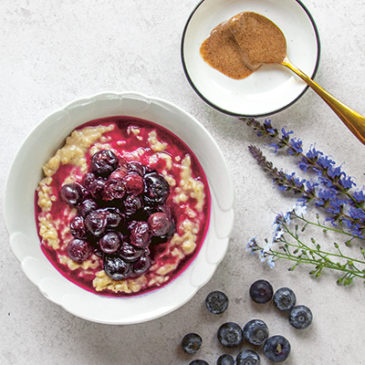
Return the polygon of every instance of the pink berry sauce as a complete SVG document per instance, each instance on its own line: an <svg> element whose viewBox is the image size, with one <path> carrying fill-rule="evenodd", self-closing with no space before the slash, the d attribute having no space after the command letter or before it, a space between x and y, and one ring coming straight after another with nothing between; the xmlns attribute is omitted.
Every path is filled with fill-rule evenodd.
<svg viewBox="0 0 365 365"><path fill-rule="evenodd" d="M152 122L132 117L118 116L90 121L79 126L77 130L89 127L109 126L114 125L113 129L104 133L102 138L95 143L105 145L115 154L119 162L131 165L136 161L145 166L145 170L163 176L163 171L175 180L176 186L169 186L170 193L163 205L163 209L168 209L174 229L168 237L163 225L169 224L165 214L159 211L153 215L143 215L149 209L148 202L142 192L143 186L147 186L146 173L137 178L134 176L125 178L125 185L133 196L140 194L142 202L141 214L137 212L132 218L125 218L125 231L116 232L127 245L133 240L132 226L128 219L138 222L142 229L146 227L150 229L149 234L169 238L163 239L153 239L147 248L143 248L151 261L151 267L143 273L146 278L146 284L137 291L129 292L108 290L108 288L96 291L94 283L95 274L105 268L105 263L109 256L93 246L93 257L94 267L70 269L68 265L60 262L60 257L70 257L70 242L76 237L75 233L79 228L76 218L71 234L70 224L75 215L80 215L80 220L87 219L81 217L80 203L73 205L67 204L61 196L61 189L65 184L65 179L72 176L74 181L83 184L85 173L81 172L81 167L69 164L61 164L57 171L52 175L52 181L49 185L53 197L51 210L47 213L56 224L59 241L59 248L55 249L44 242L40 234L41 248L48 259L61 274L75 284L91 292L101 295L118 296L137 295L159 288L175 279L185 270L197 255L203 243L208 229L210 217L210 192L205 174L196 156L182 140L168 130ZM202 209L197 209L197 199L188 196L177 203L175 187L180 185L182 168L181 162L186 156L190 156L191 162L191 178L203 184L204 198ZM195 233L195 249L176 261L176 255L171 255L170 243L174 232L182 236L183 222L189 221L193 216L199 228ZM156 269L178 263L177 267L172 271L167 273L165 282L153 283L153 279L156 275ZM158 141L165 144L163 155L153 150L148 140L151 132L156 132ZM39 221L45 214L38 204L39 190L35 191L35 213L37 229L40 233L40 225ZM85 156L88 168L87 173L92 171L92 144L88 149ZM111 245L116 242L102 242L103 249L113 249ZM166 153L170 156L173 162L167 169ZM132 278L138 278L141 274L134 274L134 264L127 262L133 269ZM121 198L121 204L126 204ZM113 204L117 206L117 199ZM139 150L139 154L134 153ZM109 238L114 236L109 234Z"/></svg>

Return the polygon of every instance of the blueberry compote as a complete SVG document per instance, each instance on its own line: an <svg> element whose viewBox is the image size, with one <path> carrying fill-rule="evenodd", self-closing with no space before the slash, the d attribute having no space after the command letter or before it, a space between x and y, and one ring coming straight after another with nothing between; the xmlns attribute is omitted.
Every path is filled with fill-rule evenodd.
<svg viewBox="0 0 365 365"><path fill-rule="evenodd" d="M75 130L57 152L43 167L45 178L40 182L36 192L36 215L42 250L59 271L70 280L88 290L99 294L120 296L140 293L164 285L184 270L198 252L208 227L210 212L210 198L207 181L199 162L189 148L176 136L167 130L151 122L131 117L112 117L86 123Z"/></svg>

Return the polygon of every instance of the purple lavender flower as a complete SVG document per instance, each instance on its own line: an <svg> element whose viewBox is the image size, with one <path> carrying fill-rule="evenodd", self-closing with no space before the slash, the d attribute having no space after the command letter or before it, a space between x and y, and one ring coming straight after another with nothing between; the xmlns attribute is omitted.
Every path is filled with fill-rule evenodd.
<svg viewBox="0 0 365 365"><path fill-rule="evenodd" d="M299 177L294 173L290 174L276 168L262 153L260 149L254 146L249 147L250 152L264 170L272 177L274 182L280 190L302 195L297 201L306 204L312 201L318 207L322 209L329 215L328 220L335 225L339 224L347 227L350 232L357 237L362 237L365 233L365 224L358 221L365 213L363 205L365 201L365 195L361 190L352 194L351 189L356 185L352 178L343 171L341 166L336 166L335 161L313 146L304 154L302 141L295 137L289 138L294 133L283 128L281 129L282 135L272 126L271 121L267 120L263 125L256 121L251 119L246 123L251 126L257 131L261 131L261 135L270 137L273 141L270 145L276 152L286 147L287 154L297 156L299 167L304 171L313 171L316 175L317 180L311 181ZM350 210L350 208L358 209L360 210Z"/></svg>
<svg viewBox="0 0 365 365"><path fill-rule="evenodd" d="M361 204L361 203L365 202L365 195L363 191L355 191L353 194L354 199L359 203Z"/></svg>

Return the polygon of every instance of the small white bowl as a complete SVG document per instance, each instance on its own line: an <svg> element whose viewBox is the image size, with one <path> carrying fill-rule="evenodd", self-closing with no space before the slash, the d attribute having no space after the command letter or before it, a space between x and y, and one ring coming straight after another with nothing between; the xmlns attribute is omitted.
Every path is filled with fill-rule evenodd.
<svg viewBox="0 0 365 365"><path fill-rule="evenodd" d="M224 256L228 246L229 235L233 224L233 188L229 173L220 149L207 131L196 119L176 106L165 101L135 93L106 93L76 101L49 116L34 129L23 143L13 163L7 181L5 195L5 218L10 237L11 248L18 259L25 274L39 289L45 297L77 316L95 322L110 324L128 324L144 322L164 315L178 308L191 299L198 290L210 280L217 266ZM206 174L211 194L211 217L208 231L199 253L186 270L174 280L165 286L144 294L128 297L110 297L98 295L85 290L63 277L48 260L41 250L35 222L34 203L34 193L37 185L42 176L41 167L64 141L74 128L89 120L116 115L125 115L150 120L167 128L183 140L197 156Z"/></svg>
<svg viewBox="0 0 365 365"><path fill-rule="evenodd" d="M182 36L181 51L182 62L187 79L198 95L208 104L226 114L249 117L260 117L274 114L290 106L301 97L308 88L306 84L283 66L277 65L265 65L245 79L239 80L231 79L213 68L203 60L200 54L200 46L209 35L212 29L222 22L243 11L252 11L263 15L272 20L283 32L287 40L287 50L288 56L292 63L314 78L319 64L320 52L320 43L318 31L312 16L303 4L298 0L202 0L189 17Z"/></svg>

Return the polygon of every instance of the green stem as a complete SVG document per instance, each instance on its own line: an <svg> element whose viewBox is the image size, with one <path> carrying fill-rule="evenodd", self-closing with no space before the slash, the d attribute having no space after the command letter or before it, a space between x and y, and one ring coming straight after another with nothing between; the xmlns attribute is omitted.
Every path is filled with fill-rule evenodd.
<svg viewBox="0 0 365 365"><path fill-rule="evenodd" d="M322 255L329 256L338 257L344 259L344 260L348 260L359 263L365 265L365 261L363 261L346 256L320 250L316 249L313 249L305 244L297 237L290 231L289 231L287 226L283 224L283 226L288 234L298 242L302 247L298 248L303 248L311 252L316 254L325 260L324 256ZM288 242L285 240L282 241L292 247L299 247Z"/></svg>
<svg viewBox="0 0 365 365"><path fill-rule="evenodd" d="M298 216L297 214L293 213L296 218L298 218L306 223L316 226L323 229L339 233L346 235L353 238L359 238L343 230L336 229L331 227L325 226L319 223L313 222L306 219L302 216Z"/></svg>
<svg viewBox="0 0 365 365"><path fill-rule="evenodd" d="M310 264L316 266L318 266L318 261L307 258L309 259L307 259L291 255L286 255L278 251L272 250L270 250L271 254L276 257L280 259L284 259L295 262L302 263ZM329 262L324 262L323 265L326 268L335 270L347 273L347 274L355 276L361 278L365 278L365 273L360 272L360 274L357 273L345 268L339 267L334 264L330 264Z"/></svg>

